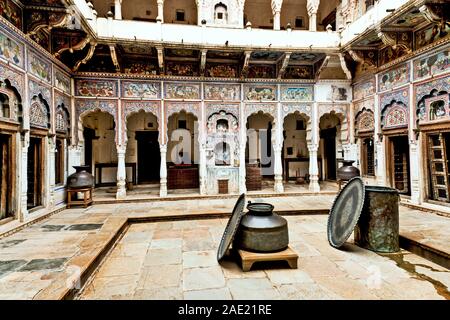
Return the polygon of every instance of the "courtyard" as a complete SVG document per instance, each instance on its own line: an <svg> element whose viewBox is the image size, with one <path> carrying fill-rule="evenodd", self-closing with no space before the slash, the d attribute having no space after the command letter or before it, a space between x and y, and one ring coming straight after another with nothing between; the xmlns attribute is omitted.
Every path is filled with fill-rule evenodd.
<svg viewBox="0 0 450 320"><path fill-rule="evenodd" d="M403 249L396 254L380 254L357 247L350 238L341 250L336 250L328 244L326 235L327 213L334 199L334 195L310 196L267 197L261 200L275 204L275 212L283 213L288 220L290 246L299 254L298 269L289 269L287 265L280 262L255 264L250 272L243 272L237 259L232 254L219 264L216 258L217 248L236 198L157 201L134 203L99 204L86 209L76 208L64 210L0 240L0 299L7 299L190 299L255 299L260 300L283 299L449 299L450 269ZM400 236L429 247L448 255L449 237L447 231L449 227L448 217L400 206Z"/></svg>

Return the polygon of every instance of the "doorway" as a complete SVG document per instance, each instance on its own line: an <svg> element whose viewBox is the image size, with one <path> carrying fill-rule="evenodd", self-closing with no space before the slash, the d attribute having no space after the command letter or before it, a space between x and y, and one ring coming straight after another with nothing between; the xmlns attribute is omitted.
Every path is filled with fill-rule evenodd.
<svg viewBox="0 0 450 320"><path fill-rule="evenodd" d="M410 195L410 185L409 150L409 145L408 136L404 135L404 136L389 137L390 163L390 178L391 186L398 190L400 194Z"/></svg>
<svg viewBox="0 0 450 320"><path fill-rule="evenodd" d="M13 216L12 201L12 181L13 177L12 170L12 159L13 155L12 151L11 136L4 134L0 134L0 220L11 217Z"/></svg>
<svg viewBox="0 0 450 320"><path fill-rule="evenodd" d="M336 127L326 129L322 129L320 132L320 138L323 139L324 154L326 169L326 178L329 180L336 180L336 170L337 166L336 149L336 135L337 131Z"/></svg>
<svg viewBox="0 0 450 320"><path fill-rule="evenodd" d="M27 177L28 188L27 193L27 208L29 209L37 207L42 205L42 190L43 192L42 183L43 174L42 170L43 166L42 165L43 160L42 157L42 138L34 137L30 137L30 142L28 150Z"/></svg>
<svg viewBox="0 0 450 320"><path fill-rule="evenodd" d="M450 202L450 171L449 167L450 147L450 132L442 132L440 133L433 133L428 135L428 165L429 181L429 191L430 199L439 201Z"/></svg>
<svg viewBox="0 0 450 320"><path fill-rule="evenodd" d="M137 148L138 158L137 160L138 164L138 184L149 183L159 183L160 175L160 148L158 139L159 133L158 131L136 131Z"/></svg>
<svg viewBox="0 0 450 320"><path fill-rule="evenodd" d="M93 149L93 140L96 138L95 133L95 129L87 128L89 127L84 127L83 129L84 143L84 164L89 167L88 171L92 174L92 169Z"/></svg>

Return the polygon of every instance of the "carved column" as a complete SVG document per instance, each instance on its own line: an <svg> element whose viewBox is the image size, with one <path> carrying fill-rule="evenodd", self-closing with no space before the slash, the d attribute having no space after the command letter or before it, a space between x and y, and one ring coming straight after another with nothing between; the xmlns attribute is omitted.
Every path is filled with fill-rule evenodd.
<svg viewBox="0 0 450 320"><path fill-rule="evenodd" d="M200 194L206 194L206 181L207 177L206 158L206 135L205 130L206 126L203 124L203 120L198 122L199 146L199 176ZM202 111L203 113L205 109L204 106L204 102L202 102ZM202 116L202 118L206 118L204 117Z"/></svg>
<svg viewBox="0 0 450 320"><path fill-rule="evenodd" d="M272 10L273 16L273 29L276 30L280 30L280 18L281 12L282 0L272 0L271 3Z"/></svg>
<svg viewBox="0 0 450 320"><path fill-rule="evenodd" d="M157 20L161 20L159 21L164 22L164 11L163 13L164 7L164 0L157 0L157 12L158 12L157 16Z"/></svg>
<svg viewBox="0 0 450 320"><path fill-rule="evenodd" d="M50 207L54 207L55 203L54 193L55 185L55 154L56 150L55 145L55 137L48 137L49 155L48 169L49 175L49 201L48 203Z"/></svg>
<svg viewBox="0 0 450 320"><path fill-rule="evenodd" d="M274 190L275 192L280 193L284 192L283 180L282 175L282 145L278 143L274 146L274 181L275 179Z"/></svg>
<svg viewBox="0 0 450 320"><path fill-rule="evenodd" d="M28 178L27 174L28 152L29 143L30 139L29 133L27 130L22 137L21 159L20 168L20 179L21 183L20 188L20 222L23 222L28 213L27 204Z"/></svg>
<svg viewBox="0 0 450 320"><path fill-rule="evenodd" d="M307 0L307 8L309 19L309 31L317 31L317 13L320 2L320 0Z"/></svg>
<svg viewBox="0 0 450 320"><path fill-rule="evenodd" d="M124 199L126 196L126 170L125 163L126 145L121 145L123 146L117 146L118 167L117 170L117 188L116 199Z"/></svg>
<svg viewBox="0 0 450 320"><path fill-rule="evenodd" d="M167 196L167 167L166 160L167 146L166 144L162 144L161 146L160 144L160 156L161 160L160 171L160 197L164 197Z"/></svg>
<svg viewBox="0 0 450 320"><path fill-rule="evenodd" d="M122 18L122 13L121 6L122 0L115 0L114 4L115 18L117 20L121 20Z"/></svg>
<svg viewBox="0 0 450 320"><path fill-rule="evenodd" d="M309 190L312 192L320 192L319 179L319 173L317 157L319 144L315 143L308 143L307 148L308 146L309 156L309 180L310 178L309 186Z"/></svg>

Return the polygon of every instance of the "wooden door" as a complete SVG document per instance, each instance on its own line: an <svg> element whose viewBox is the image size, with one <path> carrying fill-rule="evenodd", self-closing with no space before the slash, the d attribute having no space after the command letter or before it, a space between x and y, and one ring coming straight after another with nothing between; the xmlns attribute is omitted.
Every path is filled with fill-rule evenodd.
<svg viewBox="0 0 450 320"><path fill-rule="evenodd" d="M448 202L450 200L448 168L447 150L446 140L441 132L437 134L430 134L428 137L428 144L429 166L430 179L431 183L432 197L435 200L444 201Z"/></svg>
<svg viewBox="0 0 450 320"><path fill-rule="evenodd" d="M160 149L158 139L159 131L137 131L136 134L136 138L138 145L137 149L138 157L138 183L142 183L159 182L160 176Z"/></svg>
<svg viewBox="0 0 450 320"><path fill-rule="evenodd" d="M42 184L43 178L42 140L42 138L34 137L30 137L30 144L28 150L28 157L27 176L28 180L27 182L28 186L27 195L27 206L29 209L42 205L42 194L43 188Z"/></svg>
<svg viewBox="0 0 450 320"><path fill-rule="evenodd" d="M391 180L393 187L397 189L401 194L410 194L409 167L409 142L407 136L399 136L397 137L393 137L389 139L390 143L390 156L391 160L390 173Z"/></svg>
<svg viewBox="0 0 450 320"><path fill-rule="evenodd" d="M11 194L12 186L11 179L12 181L11 170L11 137L8 135L0 134L0 220L11 216L11 205L12 199Z"/></svg>

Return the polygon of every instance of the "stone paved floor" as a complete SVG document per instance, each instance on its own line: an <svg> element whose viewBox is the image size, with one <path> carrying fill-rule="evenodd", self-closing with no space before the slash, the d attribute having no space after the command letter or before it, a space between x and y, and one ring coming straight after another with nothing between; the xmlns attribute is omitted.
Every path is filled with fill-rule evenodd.
<svg viewBox="0 0 450 320"><path fill-rule="evenodd" d="M194 223L185 221L133 224L105 261L81 295L80 299L286 299L439 299L450 298L447 288L450 284L450 271L408 252L392 255L381 256L350 244L342 251L334 249L328 245L326 234L327 216L288 216L291 246L300 256L298 269L288 269L278 263L275 268L267 264L252 271L244 273L232 257L220 265L216 260L216 250L226 223L226 219L205 220Z"/></svg>
<svg viewBox="0 0 450 320"><path fill-rule="evenodd" d="M142 218L168 216L178 217L192 214L229 213L237 198L230 199L196 200L166 201L96 205L86 209L76 208L65 210L7 237L0 238L0 299L57 299L62 298L78 276L84 273L92 262L112 239L122 226L126 225L128 218ZM195 232L188 232L190 228L199 229L198 235L206 235L206 241L187 241L186 246L187 251L215 251L224 228L223 221L210 227L211 219L202 221L175 221L159 226L155 237L155 230L149 233L143 232L133 236L126 234L124 239L136 237L133 245L126 250L126 254L141 252L145 246L154 246L154 249L168 249L163 246L176 246L183 251L185 244L180 236L194 237ZM447 244L445 252L449 252L450 234L450 219L401 207L400 223L401 234L409 232L411 237L420 236L431 244L442 247ZM300 247L296 249L301 256L316 254L323 257L315 260L332 259L341 253L329 247L324 234L326 216L307 216L307 222L301 223L298 228L303 231L291 235L291 242L297 242ZM284 211L314 209L329 209L335 196L322 195L318 196L275 197L265 199L275 205L275 210ZM431 267L426 260L411 254L406 254L404 260L420 261L416 269L425 273L443 269L435 265ZM130 232L137 228L155 228L155 223L131 225ZM154 242L158 238L174 238L171 244ZM179 262L176 253L166 257L173 262ZM440 272L433 275L447 276L447 272ZM130 262L130 268L140 269L136 265ZM301 219L299 215L288 219ZM191 257L190 262L195 260L199 257ZM237 265L230 272L236 271ZM195 246L204 246L199 249ZM366 253L371 256L375 254Z"/></svg>

